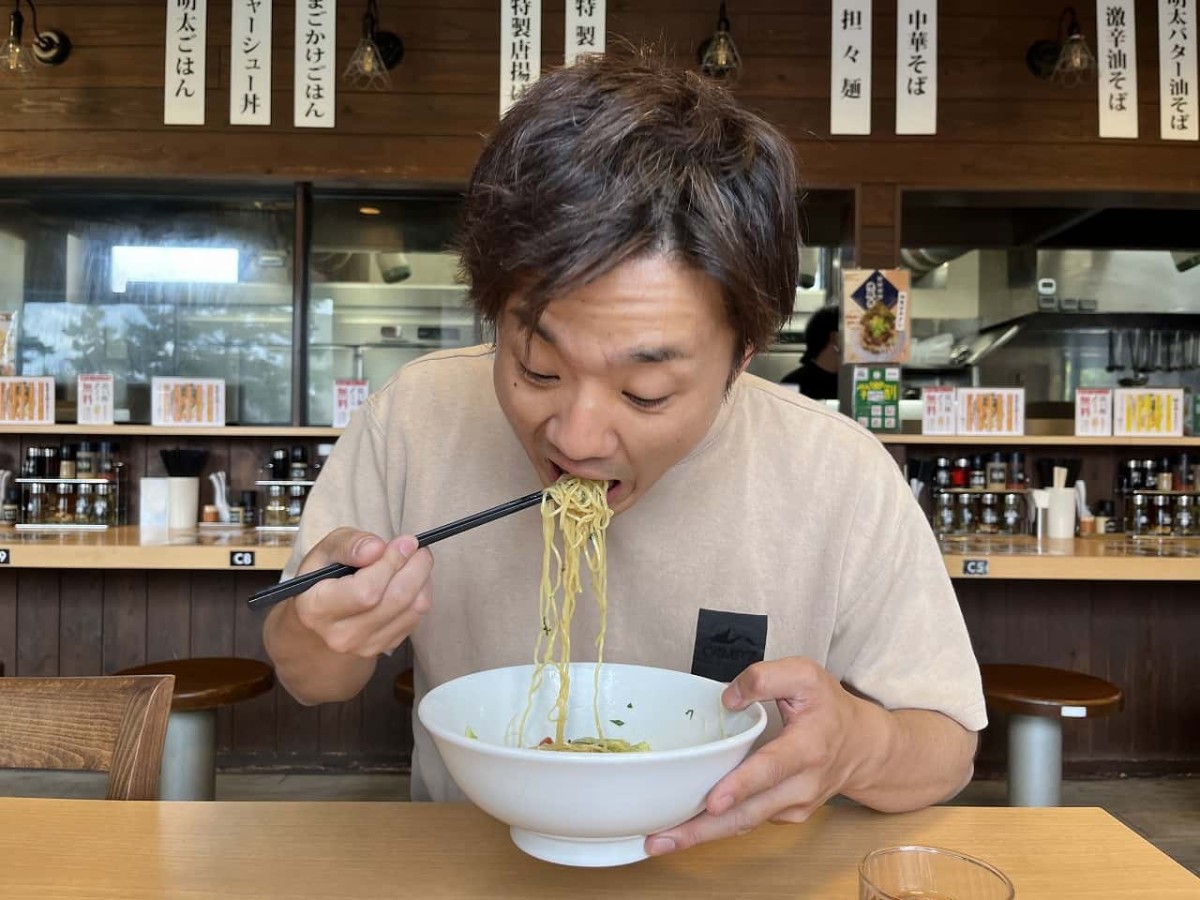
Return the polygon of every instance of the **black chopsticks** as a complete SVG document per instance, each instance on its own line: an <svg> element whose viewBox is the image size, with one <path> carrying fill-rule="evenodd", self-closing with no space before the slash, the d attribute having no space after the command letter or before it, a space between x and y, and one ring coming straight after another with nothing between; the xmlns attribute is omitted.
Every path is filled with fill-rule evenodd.
<svg viewBox="0 0 1200 900"><path fill-rule="evenodd" d="M495 507L416 535L418 547L423 547L491 522L540 503L544 492L539 490ZM249 607L256 610L265 610L285 599L302 593L323 580L353 574L358 568L345 564L335 563L276 584L255 593L248 600Z"/></svg>

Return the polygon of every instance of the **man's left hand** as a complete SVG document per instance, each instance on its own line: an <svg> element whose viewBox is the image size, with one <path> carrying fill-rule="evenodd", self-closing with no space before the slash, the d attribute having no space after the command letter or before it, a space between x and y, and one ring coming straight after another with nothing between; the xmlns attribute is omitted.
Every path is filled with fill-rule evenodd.
<svg viewBox="0 0 1200 900"><path fill-rule="evenodd" d="M647 850L652 856L747 832L764 821L802 822L851 781L872 750L864 745L866 708L879 709L846 691L828 671L808 658L790 658L751 665L727 687L721 699L727 709L739 711L755 701L776 701L784 725L780 734L749 757L713 787L706 799L706 810L684 824L647 839Z"/></svg>

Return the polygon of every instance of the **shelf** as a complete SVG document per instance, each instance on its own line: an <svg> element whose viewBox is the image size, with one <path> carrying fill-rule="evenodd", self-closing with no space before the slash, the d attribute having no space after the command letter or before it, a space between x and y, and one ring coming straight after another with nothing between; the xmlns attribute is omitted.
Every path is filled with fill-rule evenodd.
<svg viewBox="0 0 1200 900"><path fill-rule="evenodd" d="M1122 536L1040 541L1033 537L975 537L945 540L943 544L943 559L951 578L965 580L1009 579L1020 580L1143 581L1200 581L1200 538L1147 538L1129 539Z"/></svg>
<svg viewBox="0 0 1200 900"><path fill-rule="evenodd" d="M289 557L294 533L259 534L252 530L203 530L167 535L160 532L142 535L137 527L123 525L101 532L0 530L0 563L9 568L64 569L245 570L280 571Z"/></svg>
<svg viewBox="0 0 1200 900"><path fill-rule="evenodd" d="M1084 447L1180 447L1200 449L1200 436L1168 437L1145 436L1141 437L1082 437L1071 435L1034 435L983 437L945 435L903 434L876 434L877 438L886 445L938 446L1043 447L1079 446Z"/></svg>
<svg viewBox="0 0 1200 900"><path fill-rule="evenodd" d="M78 425L70 422L51 425L0 425L0 435L4 435L123 436L193 437L255 438L260 437L316 438L325 437L337 439L344 429L324 426L236 426L212 427L132 425Z"/></svg>

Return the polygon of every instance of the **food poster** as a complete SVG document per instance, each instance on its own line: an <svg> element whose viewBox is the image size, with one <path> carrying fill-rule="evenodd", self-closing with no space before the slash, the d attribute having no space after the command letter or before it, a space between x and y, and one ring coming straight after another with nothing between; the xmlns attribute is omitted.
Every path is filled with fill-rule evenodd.
<svg viewBox="0 0 1200 900"><path fill-rule="evenodd" d="M971 436L1017 436L1025 434L1025 388L959 388L957 395L957 434Z"/></svg>
<svg viewBox="0 0 1200 900"><path fill-rule="evenodd" d="M152 381L152 425L180 425L225 426L225 381L221 379L199 379L164 377L154 377Z"/></svg>
<svg viewBox="0 0 1200 900"><path fill-rule="evenodd" d="M898 432L900 427L899 409L900 389L900 367L878 367L854 366L853 371L853 417L861 425L874 432Z"/></svg>
<svg viewBox="0 0 1200 900"><path fill-rule="evenodd" d="M334 381L333 427L344 428L349 424L351 414L366 401L370 393L368 380L339 379Z"/></svg>
<svg viewBox="0 0 1200 900"><path fill-rule="evenodd" d="M850 363L906 363L910 355L911 321L908 308L910 300L910 276L908 270L868 270L850 269L843 272L844 299L842 327L843 361Z"/></svg>
<svg viewBox="0 0 1200 900"><path fill-rule="evenodd" d="M50 376L40 377L0 377L0 422L11 424L53 424L55 419L55 385L54 378Z"/></svg>
<svg viewBox="0 0 1200 900"><path fill-rule="evenodd" d="M1183 434L1184 416L1183 411L1184 389L1120 388L1114 390L1114 434L1120 436L1150 435L1179 436Z"/></svg>
<svg viewBox="0 0 1200 900"><path fill-rule="evenodd" d="M1112 390L1107 388L1077 388L1075 395L1075 436L1110 436L1112 432Z"/></svg>
<svg viewBox="0 0 1200 900"><path fill-rule="evenodd" d="M110 425L114 423L114 376L110 374L79 374L77 380L77 424Z"/></svg>

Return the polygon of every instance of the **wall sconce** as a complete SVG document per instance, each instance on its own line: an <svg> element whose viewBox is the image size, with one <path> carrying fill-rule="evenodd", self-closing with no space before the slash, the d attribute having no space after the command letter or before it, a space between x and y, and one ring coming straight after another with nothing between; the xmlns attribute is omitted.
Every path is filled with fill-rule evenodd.
<svg viewBox="0 0 1200 900"><path fill-rule="evenodd" d="M363 20L362 36L342 77L358 89L388 90L391 86L389 71L401 61L404 53L403 42L399 36L391 32L377 30L378 12L376 0L368 0Z"/></svg>
<svg viewBox="0 0 1200 900"><path fill-rule="evenodd" d="M63 32L53 29L43 31L38 27L37 10L32 0L23 0L32 12L33 38L30 50L26 50L22 43L25 18L20 9L21 0L15 0L13 10L10 16L9 36L0 47L0 74L27 76L33 73L33 61L46 66L56 66L65 61L71 51L71 43Z"/></svg>
<svg viewBox="0 0 1200 900"><path fill-rule="evenodd" d="M741 70L741 59L730 33L730 24L726 10L726 4L722 2L719 10L717 30L713 36L699 47L698 54L700 68L703 74L711 78L720 79L736 80Z"/></svg>
<svg viewBox="0 0 1200 900"><path fill-rule="evenodd" d="M1072 88L1091 81L1096 69L1096 60L1081 31L1074 8L1070 7L1063 10L1059 20L1059 37L1058 41L1040 40L1030 45L1026 54L1026 63L1031 73L1040 78L1049 79L1061 87Z"/></svg>

